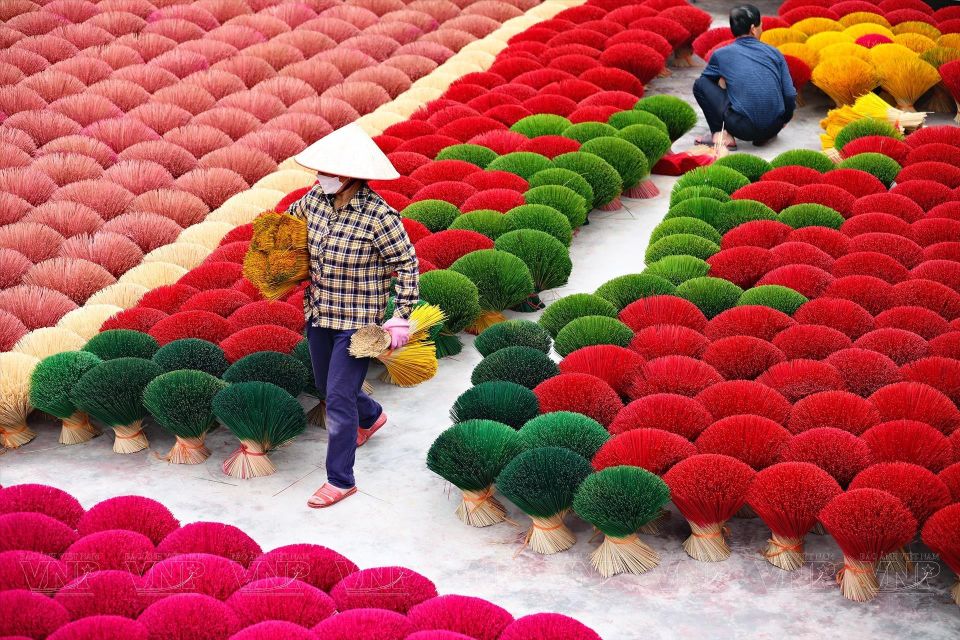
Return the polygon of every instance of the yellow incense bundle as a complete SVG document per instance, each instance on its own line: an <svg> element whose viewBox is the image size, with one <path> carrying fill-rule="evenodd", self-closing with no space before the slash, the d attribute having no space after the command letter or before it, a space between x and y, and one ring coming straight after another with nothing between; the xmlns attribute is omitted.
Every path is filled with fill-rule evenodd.
<svg viewBox="0 0 960 640"><path fill-rule="evenodd" d="M285 213L268 212L260 215L253 221L253 237L243 263L243 275L262 292L265 298L275 300L288 293L309 276L309 262L306 244L307 232L305 221Z"/></svg>

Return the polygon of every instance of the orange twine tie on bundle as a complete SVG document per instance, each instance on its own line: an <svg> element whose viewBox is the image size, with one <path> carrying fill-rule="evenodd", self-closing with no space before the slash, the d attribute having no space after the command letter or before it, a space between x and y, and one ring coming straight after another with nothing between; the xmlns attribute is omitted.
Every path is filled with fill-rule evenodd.
<svg viewBox="0 0 960 640"><path fill-rule="evenodd" d="M133 439L143 434L143 427L136 432L130 435L122 435L116 432L115 435L116 439L124 440L125 439Z"/></svg>
<svg viewBox="0 0 960 640"><path fill-rule="evenodd" d="M728 526L724 525L719 532L707 533L701 533L691 532L691 536L698 538L712 538L721 537L726 538L730 536L730 530Z"/></svg>
<svg viewBox="0 0 960 640"><path fill-rule="evenodd" d="M560 524L548 527L539 526L535 521L531 525L531 529L538 529L542 531L550 531L559 529L564 526L562 520ZM524 551L529 544L530 538L532 534L528 532L521 547L516 552L513 557L515 559Z"/></svg>
<svg viewBox="0 0 960 640"><path fill-rule="evenodd" d="M770 537L767 542L770 544L779 548L776 552L769 553L762 549L760 552L765 558L771 558L776 557L788 551L792 551L803 554L804 550L804 542L801 540L798 544L790 545L784 544Z"/></svg>
<svg viewBox="0 0 960 640"><path fill-rule="evenodd" d="M482 506L482 504L488 501L493 496L493 491L488 487L482 495L475 497L462 496L465 502L476 503L475 506L470 507L469 512L471 514Z"/></svg>
<svg viewBox="0 0 960 640"><path fill-rule="evenodd" d="M836 579L837 584L841 584L845 572L849 571L855 574L869 575L874 573L872 566L866 569L860 569L844 563L844 566L837 572Z"/></svg>
<svg viewBox="0 0 960 640"><path fill-rule="evenodd" d="M241 444L239 448L241 453L244 455L254 456L258 457L267 455L266 452L253 452L249 450L246 445Z"/></svg>

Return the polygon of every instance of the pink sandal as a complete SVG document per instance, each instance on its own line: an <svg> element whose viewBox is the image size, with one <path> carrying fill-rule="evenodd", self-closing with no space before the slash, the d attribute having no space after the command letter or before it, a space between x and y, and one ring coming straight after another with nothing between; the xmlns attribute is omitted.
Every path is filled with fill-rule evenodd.
<svg viewBox="0 0 960 640"><path fill-rule="evenodd" d="M369 428L362 428L358 429L357 444L358 447L362 446L381 428L387 423L387 415L384 413L381 414L374 424Z"/></svg>
<svg viewBox="0 0 960 640"><path fill-rule="evenodd" d="M314 509L329 507L341 501L357 492L356 486L346 490L341 490L328 483L324 483L307 501L307 506Z"/></svg>

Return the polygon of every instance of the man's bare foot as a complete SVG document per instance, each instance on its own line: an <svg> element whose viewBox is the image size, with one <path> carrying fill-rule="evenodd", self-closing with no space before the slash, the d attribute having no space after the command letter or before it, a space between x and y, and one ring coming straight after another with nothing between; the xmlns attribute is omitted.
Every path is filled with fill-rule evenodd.
<svg viewBox="0 0 960 640"><path fill-rule="evenodd" d="M737 142L735 138L728 133L724 132L719 132L713 135L713 142L714 146L724 147L729 150L737 150Z"/></svg>

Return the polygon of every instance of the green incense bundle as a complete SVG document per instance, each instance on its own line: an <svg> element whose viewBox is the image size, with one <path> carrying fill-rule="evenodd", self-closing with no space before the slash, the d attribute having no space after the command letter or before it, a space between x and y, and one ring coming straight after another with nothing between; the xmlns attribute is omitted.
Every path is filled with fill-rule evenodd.
<svg viewBox="0 0 960 640"><path fill-rule="evenodd" d="M34 407L62 420L62 425L59 442L67 445L85 442L101 433L90 421L87 413L78 409L70 397L71 391L78 380L88 371L102 362L101 358L86 351L70 351L49 356L41 361L32 372L30 394L30 402Z"/></svg>
<svg viewBox="0 0 960 640"><path fill-rule="evenodd" d="M502 522L506 514L503 506L494 496L494 481L505 465L523 450L523 444L517 432L507 425L490 420L468 420L453 426L441 433L431 446L427 455L427 467L461 490L463 498L457 508L456 515L463 523L476 527L483 527Z"/></svg>
<svg viewBox="0 0 960 640"><path fill-rule="evenodd" d="M240 382L224 388L213 398L213 411L216 418L236 435L241 445L223 464L223 471L230 476L244 479L269 475L277 470L267 456L269 452L288 444L306 429L306 417L300 404L294 397L278 386L267 382Z"/></svg>
<svg viewBox="0 0 960 640"><path fill-rule="evenodd" d="M209 457L210 452L205 443L206 434L214 424L212 402L217 393L228 384L205 372L194 370L178 370L162 374L150 382L144 390L143 399L144 405L159 425L174 434L176 441L172 448L162 459L175 464L200 464Z"/></svg>
<svg viewBox="0 0 960 640"><path fill-rule="evenodd" d="M132 357L122 357L102 362L91 368L79 378L69 394L70 400L80 409L113 429L116 435L113 452L127 454L143 450L149 446L142 423L148 412L142 401L143 391L152 380L162 373L159 367L151 360Z"/></svg>
<svg viewBox="0 0 960 640"><path fill-rule="evenodd" d="M591 555L591 563L602 576L609 577L621 573L640 574L658 565L660 560L659 554L637 537L637 530L658 518L662 508L669 500L671 494L666 484L657 476L639 467L623 466L613 466L591 475L580 485L573 502L574 509L579 516L596 527L605 537L601 544Z"/></svg>
<svg viewBox="0 0 960 640"><path fill-rule="evenodd" d="M589 462L581 456L565 448L555 447L541 447L524 451L515 457L496 478L496 484L500 492L531 518L532 523L525 536L525 544L538 553L553 554L570 548L576 541L575 536L562 520L572 506L575 493L580 485L593 470Z"/></svg>

